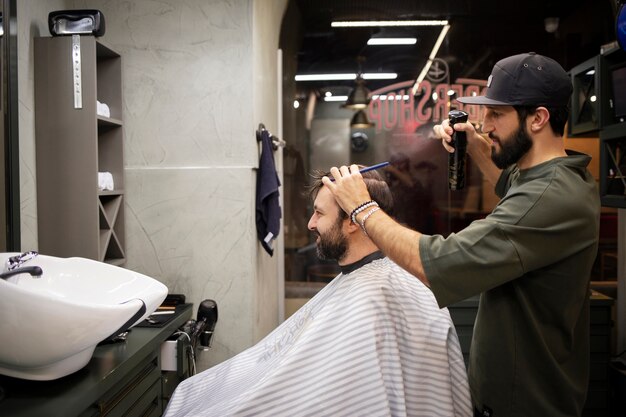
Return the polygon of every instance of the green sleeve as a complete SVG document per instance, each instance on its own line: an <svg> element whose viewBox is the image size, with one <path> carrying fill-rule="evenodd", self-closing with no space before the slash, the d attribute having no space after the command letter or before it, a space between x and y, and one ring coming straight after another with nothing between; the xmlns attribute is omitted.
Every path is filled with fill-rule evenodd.
<svg viewBox="0 0 626 417"><path fill-rule="evenodd" d="M420 242L420 254L425 272L440 307L444 307L497 286L505 282L518 277L523 273L522 264L514 245L495 222L484 220L474 222L460 233L452 234L446 238L439 235L422 235Z"/></svg>
<svg viewBox="0 0 626 417"><path fill-rule="evenodd" d="M505 197L501 200L492 213L485 218L474 222L460 232L447 237L423 235L420 240L420 253L426 276L440 306L445 306L485 291L512 280L541 269L582 251L595 241L597 234L595 222L589 221L590 206L579 201L580 193L575 190L581 186L576 182L555 181L553 177L536 178L522 187L507 188ZM567 210L558 209L566 206Z"/></svg>

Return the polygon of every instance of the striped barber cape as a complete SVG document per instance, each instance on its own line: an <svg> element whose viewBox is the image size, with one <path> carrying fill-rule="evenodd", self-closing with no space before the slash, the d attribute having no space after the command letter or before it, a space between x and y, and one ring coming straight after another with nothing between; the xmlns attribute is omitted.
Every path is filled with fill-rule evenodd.
<svg viewBox="0 0 626 417"><path fill-rule="evenodd" d="M177 388L168 405L165 416L316 416L473 416L465 366L456 332L447 309L440 309L429 289L417 279L385 257L367 264L349 274L340 274L292 316L257 344L226 361L184 381Z"/></svg>

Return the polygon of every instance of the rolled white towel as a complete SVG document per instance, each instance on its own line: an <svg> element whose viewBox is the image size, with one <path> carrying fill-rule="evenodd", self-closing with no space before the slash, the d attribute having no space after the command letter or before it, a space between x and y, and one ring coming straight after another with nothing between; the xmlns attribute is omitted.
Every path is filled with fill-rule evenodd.
<svg viewBox="0 0 626 417"><path fill-rule="evenodd" d="M103 191L106 190L114 190L114 186L113 177L111 173L109 172L98 172L98 186L99 190Z"/></svg>
<svg viewBox="0 0 626 417"><path fill-rule="evenodd" d="M110 110L109 106L105 103L101 103L101 102L97 100L97 115L99 115L105 117L110 118Z"/></svg>

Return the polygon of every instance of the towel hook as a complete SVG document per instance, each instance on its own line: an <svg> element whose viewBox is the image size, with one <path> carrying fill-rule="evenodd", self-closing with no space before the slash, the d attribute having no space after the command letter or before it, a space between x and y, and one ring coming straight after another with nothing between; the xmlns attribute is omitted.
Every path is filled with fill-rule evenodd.
<svg viewBox="0 0 626 417"><path fill-rule="evenodd" d="M286 146L286 142L273 135L272 133L268 131L270 137L272 141L272 147L275 152L279 147L284 147ZM256 137L259 142L262 140L262 133L263 131L267 131L264 124L260 123L258 128L256 132Z"/></svg>

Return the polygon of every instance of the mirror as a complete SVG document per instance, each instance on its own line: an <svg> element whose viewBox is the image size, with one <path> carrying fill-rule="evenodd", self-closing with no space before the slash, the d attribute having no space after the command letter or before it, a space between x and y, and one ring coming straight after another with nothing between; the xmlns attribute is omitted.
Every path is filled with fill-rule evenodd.
<svg viewBox="0 0 626 417"><path fill-rule="evenodd" d="M2 113L0 120L0 188L0 252L13 251L20 251L20 208L19 185L19 147L18 124L17 67L17 31L16 0L1 0L0 5L0 106Z"/></svg>

